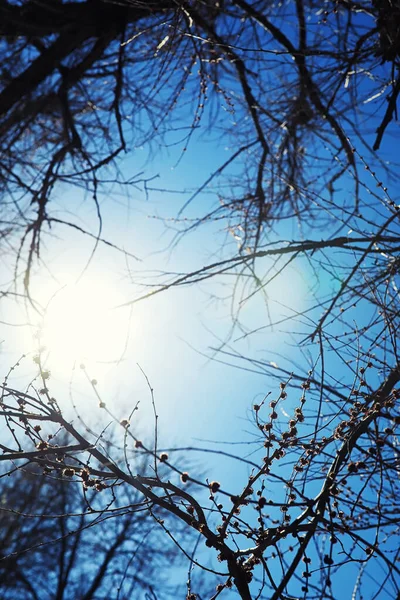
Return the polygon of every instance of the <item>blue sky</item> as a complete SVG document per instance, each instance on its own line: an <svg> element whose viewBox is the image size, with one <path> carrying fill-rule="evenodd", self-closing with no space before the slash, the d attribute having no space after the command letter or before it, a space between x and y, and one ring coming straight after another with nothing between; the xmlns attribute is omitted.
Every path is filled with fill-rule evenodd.
<svg viewBox="0 0 400 600"><path fill-rule="evenodd" d="M218 356L208 348L217 347L227 340L226 350L253 357L291 370L291 360L307 370L313 355L299 352L298 340L305 336L288 335L285 330L304 332L303 318L298 325L288 322L247 337L238 327L230 336L232 323L231 305L225 280L219 278L199 285L174 289L134 305L131 309L114 307L141 293L133 281L154 269L176 272L188 271L225 256L226 250L220 250L227 234L219 224L211 224L183 238L175 249L167 250L171 236L160 221L148 218L147 214L169 214L163 193L151 194L148 201L135 192L129 201L122 197L116 203L105 198L103 204L104 236L141 258L141 262L126 258L123 254L100 245L83 278L83 283L100 290L112 288L114 305L111 320L123 332L115 338L121 342L129 332L128 348L122 357L118 347L107 356L107 360L121 358L120 362L107 364L90 360L86 363L88 376L97 380L96 387L101 397L119 418L125 418L139 399L140 405L132 420L132 430L151 437L154 422L150 395L146 382L137 364L144 370L154 389L159 422L159 446L193 446L225 451L256 460L257 436L252 406L270 392L276 396L278 383L266 374L245 371L221 364L211 357L229 361L230 357ZM68 229L65 238L47 238L43 259L49 271L37 273L34 283L35 296L44 305L56 290L79 277L91 253L94 242ZM267 289L270 299L268 315L261 297L256 296L244 306L240 319L249 331L293 313L287 307L300 311L309 306L308 288L313 279L306 261L300 261ZM73 405L87 423L103 422L97 399L78 358L76 368L62 357L57 343L55 349L48 348L46 363L51 371L49 387L66 411L75 418ZM5 373L24 351L30 353L13 374L12 381L20 385L35 374L31 336L38 328L3 326L2 364ZM217 479L231 492L238 491L252 467L227 458L194 452L186 455L210 480ZM189 153L173 172L167 159L157 166L160 173L160 185L183 187L194 185L208 175L210 164L187 168L194 160ZM96 231L96 216L92 201L67 191L68 202L60 195L60 215L66 203L85 228ZM14 322L29 319L36 324L37 317L23 306L11 305L4 317ZM280 415L285 421L297 403L296 393L291 393ZM321 274L321 283L329 289L338 285ZM280 489L271 483L267 491L273 495ZM346 569L350 579L355 576L349 565ZM171 210L172 215L181 201L179 197ZM49 272L58 279L53 284ZM217 301L212 295L227 299ZM343 369L338 359L337 370ZM231 361L244 367L241 361Z"/></svg>
<svg viewBox="0 0 400 600"><path fill-rule="evenodd" d="M188 443L192 438L235 439L247 429L246 413L257 394L268 392L268 382L214 362L199 353L208 353L208 346L217 346L231 334L231 305L229 297L232 275L223 280L212 280L198 286L177 289L134 305L131 314L129 308L116 309L111 317L120 329L120 343L129 332L129 348L118 365L90 365L91 375L99 381L99 389L121 412L138 393L144 395L139 417L145 422L149 407L142 375L135 365L139 363L148 376L155 390L160 419L160 430L168 440L175 439ZM182 238L176 247L168 249L174 232L166 231L163 222L150 216L175 216L182 202L182 195L151 192L147 201L140 191L130 190L128 196L110 194L100 198L104 226L102 236L141 258L138 262L100 244L82 280L84 285L112 288L115 295L114 306L129 301L141 292L132 282L150 270L185 272L205 265L235 251L236 243L219 222L204 226ZM54 238L45 237L42 258L47 270L40 269L33 280L32 295L45 305L62 286L79 278L91 254L94 241L61 225ZM202 183L221 158L220 148L201 144L191 146L177 167L174 152L153 165L149 172L161 175L149 185L171 189L190 189ZM277 302L270 305L272 319L289 312L277 303L283 302L299 310L303 307L307 286L307 274L295 269L272 284L268 292L270 297ZM57 217L69 219L95 233L97 225L95 208L90 196L85 197L78 189L59 193ZM236 345L243 353L252 348L264 358L277 361L276 354L287 354L290 349L280 332L281 327L268 334L268 352L265 347L266 332L260 334L257 341L246 339ZM16 329L4 327L3 362L5 370L19 354L28 350L31 344L30 337L37 327ZM262 302L256 297L241 311L241 320L250 330L268 322ZM52 372L52 385L60 386L60 394L70 379L70 370L53 363L50 349L48 364ZM24 323L28 318L35 326L39 319L32 310L21 305L19 313L12 305L6 316L10 321ZM205 204L213 205L216 199L205 194L185 212L190 219L205 211ZM82 381L77 372L75 385L78 393L91 394ZM127 174L137 162L131 158L123 166ZM119 347L106 356L106 360L120 358ZM243 334L239 329L231 337L231 342Z"/></svg>
<svg viewBox="0 0 400 600"><path fill-rule="evenodd" d="M112 186L99 194L104 237L140 260L99 243L89 265L94 240L61 225L43 238L41 261L33 275L31 294L43 306L59 303L53 322L51 341L42 353L51 372L49 388L66 412L76 419L74 411L95 425L104 421L90 380L95 379L97 392L119 419L126 417L139 400L139 410L132 418L132 429L149 438L153 431L153 411L148 386L139 366L144 370L154 390L159 422L159 446L201 446L234 451L252 459L256 432L252 406L270 392L277 394L278 382L266 372L235 369L212 358L245 364L226 355L216 355L212 348L222 347L227 351L253 357L270 365L272 375L276 364L290 371L294 364L305 371L315 362L319 349L298 344L310 331L311 321L296 315L315 304L315 295L336 292L343 278L343 269L352 265L353 256L331 253L338 267L314 272L305 259L299 259L267 287L268 309L260 292L242 304L239 324L232 331L232 315L254 288L246 280L236 288L233 302L234 276L230 274L197 285L173 289L126 308L117 308L144 292L138 281L150 281L153 286L155 272L185 273L237 253L238 242L224 221L210 222L175 241L174 230L183 226L173 221L183 203L234 150L234 141L224 138L216 126L215 131L199 132L181 157L180 145L161 149L151 161L146 148L136 147L121 164L123 175L131 177L143 172L150 178L147 197L141 185L128 188ZM2 375L26 352L27 356L10 376L10 383L22 386L35 376L35 334L40 326L38 315L27 305L10 302L1 304L1 319L14 325L2 324ZM96 236L98 225L96 209L90 194L78 188L58 188L52 201L52 215L74 222ZM209 479L220 479L225 489L237 491L250 467L216 456L192 454L203 466ZM339 381L351 381L358 343L351 343L343 354L353 362L348 365L332 351L325 356L327 371ZM308 236L318 239L329 236L327 229L298 228L296 221L287 221L271 232L273 240L290 240ZM218 199L209 187L181 215L188 224L214 207ZM371 219L371 231L384 214L371 203L367 190L362 190L362 215ZM354 321L358 327L370 320L372 312L364 303L354 309ZM341 336L348 325L336 313L329 327L330 335ZM291 394L280 415L285 422L298 401L298 392ZM342 197L352 205L351 176L343 181ZM82 287L77 302L67 295L78 279ZM4 279L12 280L13 264L5 258ZM351 236L360 223L355 217L342 234ZM272 261L258 261L260 272L267 270ZM322 309L310 311L310 320L321 316ZM385 140L384 150L393 154L395 147ZM92 345L86 351L87 323ZM368 173L364 174L368 186L376 186ZM167 147L179 136L175 131L167 141ZM370 384L379 382L380 374L371 376ZM232 126L232 116L226 113L227 125ZM271 329L270 320L280 322ZM188 116L182 111L182 124ZM346 317L352 314L346 305ZM259 327L258 333L246 335Z"/></svg>

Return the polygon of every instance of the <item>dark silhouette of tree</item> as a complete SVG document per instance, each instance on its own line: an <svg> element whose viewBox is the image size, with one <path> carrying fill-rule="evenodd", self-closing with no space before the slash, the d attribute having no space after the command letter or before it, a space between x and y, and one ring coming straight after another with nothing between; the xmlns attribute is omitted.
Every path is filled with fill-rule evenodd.
<svg viewBox="0 0 400 600"><path fill-rule="evenodd" d="M240 250L258 247L276 221L292 217L320 228L340 211L358 212L363 179L351 144L357 144L370 165L372 161L394 176L397 169L375 155L395 115L399 90L398 69L398 5L389 1L314 3L301 0L275 5L266 0L249 3L244 0L183 2L170 0L144 2L133 0L88 0L84 2L2 1L0 8L2 61L0 103L1 188L3 195L3 237L15 232L18 258L25 260L26 288L34 256L40 253L40 235L59 222L50 207L54 187L79 186L91 191L95 202L102 181L120 180L114 160L121 154L142 145L155 148L166 143L178 125L189 127L181 148L186 151L197 128L220 130L232 149L230 158L218 164L205 185L213 186L219 199L214 211L198 219L226 218L233 233L240 237ZM332 204L323 217L318 201L328 191ZM187 199L186 206L201 192L200 187ZM344 184L349 188L346 199L340 191ZM99 239L101 235L101 213L98 205Z"/></svg>
<svg viewBox="0 0 400 600"><path fill-rule="evenodd" d="M254 330L242 329L243 337L290 322L299 347L299 364L278 364L268 356L244 356L230 344L232 335L218 345L216 358L276 380L276 388L253 406L252 416L256 434L251 458L222 451L217 453L238 462L238 478L232 490L221 480L211 480L192 472L173 450L157 448L157 413L150 383L156 434L152 444L139 439L128 416L121 420L113 415L92 382L100 409L115 424L120 451L109 452L98 441L107 439L108 431L95 433L80 419L70 420L50 391L51 379L40 352L36 358L40 385L15 388L5 378L0 414L7 428L0 458L14 478L15 465L38 464L47 486L49 476L93 492L103 520L118 523L114 544L132 508L146 516L188 561L187 600L209 596L207 585L217 583L212 599L232 592L244 600L267 597L271 600L343 598L342 581L348 577L347 598L400 598L398 531L399 515L399 452L398 447L400 362L398 357L400 232L396 166L386 154L395 125L399 91L399 3L393 0L312 2L226 1L164 1L4 2L0 3L2 69L0 99L0 127L3 239L16 254L18 267L24 260L24 294L29 294L32 265L41 251L40 240L48 228L66 224L103 242L98 192L112 183L142 183L147 194L153 192L147 174L125 180L118 170L118 156L142 144L154 155L183 129L182 153L189 149L198 131L216 132L231 151L202 185L189 192L179 217L207 189L216 194L215 207L178 231L178 236L210 220L222 220L237 242L236 251L190 273L169 276L131 303L177 287L235 274L232 295L234 331L240 326L241 311L256 295L267 300L268 285L295 264L311 281L308 306L277 322L267 318ZM52 193L73 184L91 192L98 211L98 234L52 215ZM147 471L138 473L132 464L140 456ZM284 229L286 223L297 226L295 238ZM57 442L60 429L68 434L68 442ZM207 575L204 581L195 579L200 571Z"/></svg>
<svg viewBox="0 0 400 600"><path fill-rule="evenodd" d="M14 472L11 477L2 476L0 489L1 497L0 519L2 534L2 546L0 564L0 594L3 599L55 600L145 597L170 598L179 593L179 586L169 582L166 573L172 561L178 566L182 562L176 546L161 538L148 511L143 509L136 493L120 494L118 488L114 488L115 496L112 501L113 510L105 511L98 497L105 491L99 481L86 477L85 489L67 469L40 468L41 462L28 464Z"/></svg>
<svg viewBox="0 0 400 600"><path fill-rule="evenodd" d="M78 486L107 494L94 504L102 518L116 523L117 531L106 542L105 554L99 556L100 570L115 546L133 541L137 510L143 513L140 524L151 516L167 538L171 538L192 564L214 574L218 579L216 596L234 586L240 598L250 600L262 591L275 600L303 595L312 598L336 597L332 588L342 568L349 565L358 569L353 594L363 593L364 580L378 565L383 575L383 583L373 585L373 593L384 592L386 597L396 597L399 590L398 546L395 541L399 518L399 490L396 428L400 423L398 404L400 369L394 366L380 385L375 383L376 358L360 355L352 386L328 384L326 371L319 375L317 367L306 374L278 374L280 381L278 393L254 406L254 417L259 436L259 450L252 460L231 457L245 462L251 469L249 477L238 483L235 490L226 489L222 482L199 479L174 460L172 455L138 439L130 428L129 418L115 423L123 432L125 451L120 450L118 462L98 444L82 423L73 424L64 418L56 400L50 396L47 374L42 371L44 388L38 393L19 392L4 385L1 414L10 429L10 445L2 444L1 462L25 465L31 463L42 466L44 477L69 478ZM197 556L185 539L185 530L198 534L210 551L211 557ZM278 413L290 394L300 396L297 406L285 425ZM65 550L65 561L73 549L63 550L68 538L64 520L60 520L60 554L54 556L57 566ZM136 453L153 468L149 474L136 474L131 460ZM120 488L134 494L124 505L115 505ZM61 446L56 443L59 428L69 434L70 442ZM53 491L62 503L67 489L63 481ZM195 585L189 576L187 598L197 598ZM26 568L18 582L28 587ZM71 540L80 541L83 522ZM199 488L197 493L187 488L188 481ZM42 540L40 529L30 534ZM94 539L94 552L99 555L98 542ZM43 517L38 521L48 527L48 519ZM14 567L11 553L11 567L18 571L18 559ZM112 575L125 578L119 569ZM175 518L175 522L165 518L166 513ZM112 417L105 404L101 407Z"/></svg>

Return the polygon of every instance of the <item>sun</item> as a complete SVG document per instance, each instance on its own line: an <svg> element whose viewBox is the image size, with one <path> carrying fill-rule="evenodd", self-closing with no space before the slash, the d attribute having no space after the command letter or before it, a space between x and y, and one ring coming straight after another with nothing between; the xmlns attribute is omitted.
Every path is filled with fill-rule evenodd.
<svg viewBox="0 0 400 600"><path fill-rule="evenodd" d="M40 345L44 347L54 363L60 364L68 368L77 362L86 364L91 363L104 363L117 361L121 359L127 343L129 326L129 315L126 310L118 309L117 306L123 304L123 299L113 286L97 278L66 285L56 291L47 303L41 328L39 333Z"/></svg>

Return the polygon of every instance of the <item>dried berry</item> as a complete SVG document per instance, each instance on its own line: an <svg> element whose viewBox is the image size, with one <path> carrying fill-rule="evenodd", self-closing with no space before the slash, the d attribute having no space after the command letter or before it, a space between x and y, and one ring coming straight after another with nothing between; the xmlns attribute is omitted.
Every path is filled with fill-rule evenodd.
<svg viewBox="0 0 400 600"><path fill-rule="evenodd" d="M40 450L45 450L49 448L49 444L45 441L40 441L36 446L37 449Z"/></svg>
<svg viewBox="0 0 400 600"><path fill-rule="evenodd" d="M67 467L62 471L62 475L66 477L73 477L75 474L75 470L73 468Z"/></svg>

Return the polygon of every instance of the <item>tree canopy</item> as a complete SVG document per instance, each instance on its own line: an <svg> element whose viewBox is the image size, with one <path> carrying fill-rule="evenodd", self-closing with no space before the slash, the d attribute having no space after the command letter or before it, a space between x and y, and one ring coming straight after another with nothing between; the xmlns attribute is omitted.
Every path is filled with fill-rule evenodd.
<svg viewBox="0 0 400 600"><path fill-rule="evenodd" d="M141 587L151 599L175 594L162 582L177 576L165 558L180 556L188 568L180 582L188 600L232 595L244 599L399 598L399 458L398 443L400 376L397 335L399 315L399 251L400 247L397 146L397 103L400 90L400 4L395 0L286 0L154 1L124 0L0 0L0 146L1 242L6 266L14 275L3 284L2 295L25 301L27 309L45 317L47 310L36 301L34 281L47 267L46 239L78 233L93 240L92 259L100 245L123 254L135 287L123 304L130 306L168 296L172 289L214 282L223 286L223 299L231 308L232 324L211 357L245 370L249 379L262 372L268 383L251 402L252 438L243 434L244 449L203 447L203 457L232 460L237 467L236 479L211 478L185 460L180 449L159 447L157 401L147 369L142 372L153 413L152 433L143 438L134 418L141 402L134 403L130 414L119 415L82 363L91 396L98 402L99 416L88 422L74 403L70 413L60 396L66 394L51 378L51 357L39 342L34 357L35 375L22 384L15 364L4 377L0 411L4 433L0 459L11 478L3 492L12 525L26 514L12 491L27 476L61 500L70 488L71 504L62 509L70 515L59 526L68 528L75 509L82 524L71 533L72 542L97 549L84 527L97 531L84 498L94 493L95 510L104 526L104 557L115 543L124 554L147 552L152 555L146 576L153 577L156 565L164 570L157 589ZM212 222L222 229L208 262L180 272L132 274L131 263L136 253L133 228L131 247L104 235L104 206L110 207L121 189L128 196L141 192L145 203L157 192L165 197L164 224L174 231L169 243L174 248ZM38 556L28 551L33 538L52 544L45 512L33 515L23 552L11 544L4 565L12 564L26 590ZM207 177L181 189L160 177L160 188L154 187L154 171L169 152L176 164L199 164L208 151ZM308 296L302 308L292 308L280 318L270 314L269 290L287 276L286 294L297 295L290 268L305 274ZM265 347L276 329L297 354L287 351L280 366L252 343L262 334ZM69 210L69 196L74 189L91 199L97 217L88 224ZM160 532L150 549L135 537L135 530L150 523ZM107 597L120 598L130 572L122 572L122 560L109 576L119 582ZM248 325L242 315L253 303L257 323ZM60 551L70 543L70 533L55 534ZM183 199L178 210L167 211L172 193ZM246 355L236 339L249 341ZM176 550L163 550L163 538ZM288 304L282 290L278 301ZM96 568L104 564L100 551ZM133 586L126 597L136 597Z"/></svg>

